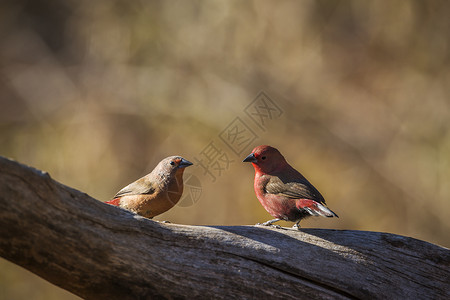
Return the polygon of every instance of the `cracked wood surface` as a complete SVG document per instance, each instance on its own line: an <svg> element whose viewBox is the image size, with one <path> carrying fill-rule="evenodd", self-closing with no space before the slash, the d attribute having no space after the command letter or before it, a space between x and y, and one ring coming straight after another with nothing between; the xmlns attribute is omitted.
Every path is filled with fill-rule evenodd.
<svg viewBox="0 0 450 300"><path fill-rule="evenodd" d="M137 216L127 211L102 203L81 192L54 181L48 174L0 157L0 256L31 271L52 283L86 299L144 299L148 298L281 299L450 299L450 250L419 240L387 233L344 230L302 229L301 231L250 226L191 226L160 223Z"/></svg>

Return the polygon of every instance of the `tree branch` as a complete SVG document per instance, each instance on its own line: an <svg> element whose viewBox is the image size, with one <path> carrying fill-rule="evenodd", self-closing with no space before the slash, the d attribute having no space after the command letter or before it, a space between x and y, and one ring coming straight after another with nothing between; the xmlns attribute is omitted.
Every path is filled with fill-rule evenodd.
<svg viewBox="0 0 450 300"><path fill-rule="evenodd" d="M450 250L416 239L385 233L342 230L303 229L299 231L246 226L191 226L159 223L98 201L83 193L54 181L48 174L0 157L0 255L51 282L86 299L191 298L228 298L339 299L371 298L376 299L450 299Z"/></svg>

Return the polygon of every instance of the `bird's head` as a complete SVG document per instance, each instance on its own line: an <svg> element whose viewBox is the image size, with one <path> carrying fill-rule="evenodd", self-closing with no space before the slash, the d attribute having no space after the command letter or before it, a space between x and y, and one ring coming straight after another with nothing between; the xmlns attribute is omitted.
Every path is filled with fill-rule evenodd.
<svg viewBox="0 0 450 300"><path fill-rule="evenodd" d="M282 167L287 163L285 159L281 153L275 148L267 145L262 145L253 149L252 153L247 156L242 162L251 162L256 170L267 174L277 170Z"/></svg>
<svg viewBox="0 0 450 300"><path fill-rule="evenodd" d="M163 174L167 176L172 175L178 172L183 172L186 167L193 165L194 164L180 156L171 156L162 160L157 167L157 169L160 169L158 173Z"/></svg>

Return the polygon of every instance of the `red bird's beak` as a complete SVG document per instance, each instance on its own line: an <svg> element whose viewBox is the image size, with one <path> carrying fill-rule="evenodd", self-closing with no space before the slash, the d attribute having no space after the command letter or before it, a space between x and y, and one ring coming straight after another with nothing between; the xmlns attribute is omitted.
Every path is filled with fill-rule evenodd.
<svg viewBox="0 0 450 300"><path fill-rule="evenodd" d="M256 157L255 157L254 153L252 153L246 157L243 161L244 162L249 162L256 163L257 161Z"/></svg>

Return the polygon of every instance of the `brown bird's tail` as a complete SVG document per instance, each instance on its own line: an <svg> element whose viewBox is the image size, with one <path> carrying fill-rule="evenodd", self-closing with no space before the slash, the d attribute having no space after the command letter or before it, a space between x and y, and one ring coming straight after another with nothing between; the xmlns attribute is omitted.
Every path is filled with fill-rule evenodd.
<svg viewBox="0 0 450 300"><path fill-rule="evenodd" d="M307 199L299 199L296 204L297 208L301 210L305 210L310 214L313 216L334 217L335 217L339 218L337 214L336 214L328 208L320 203L313 200Z"/></svg>
<svg viewBox="0 0 450 300"><path fill-rule="evenodd" d="M121 205L120 204L120 199L122 198L116 198L109 201L106 201L105 203L117 206Z"/></svg>

